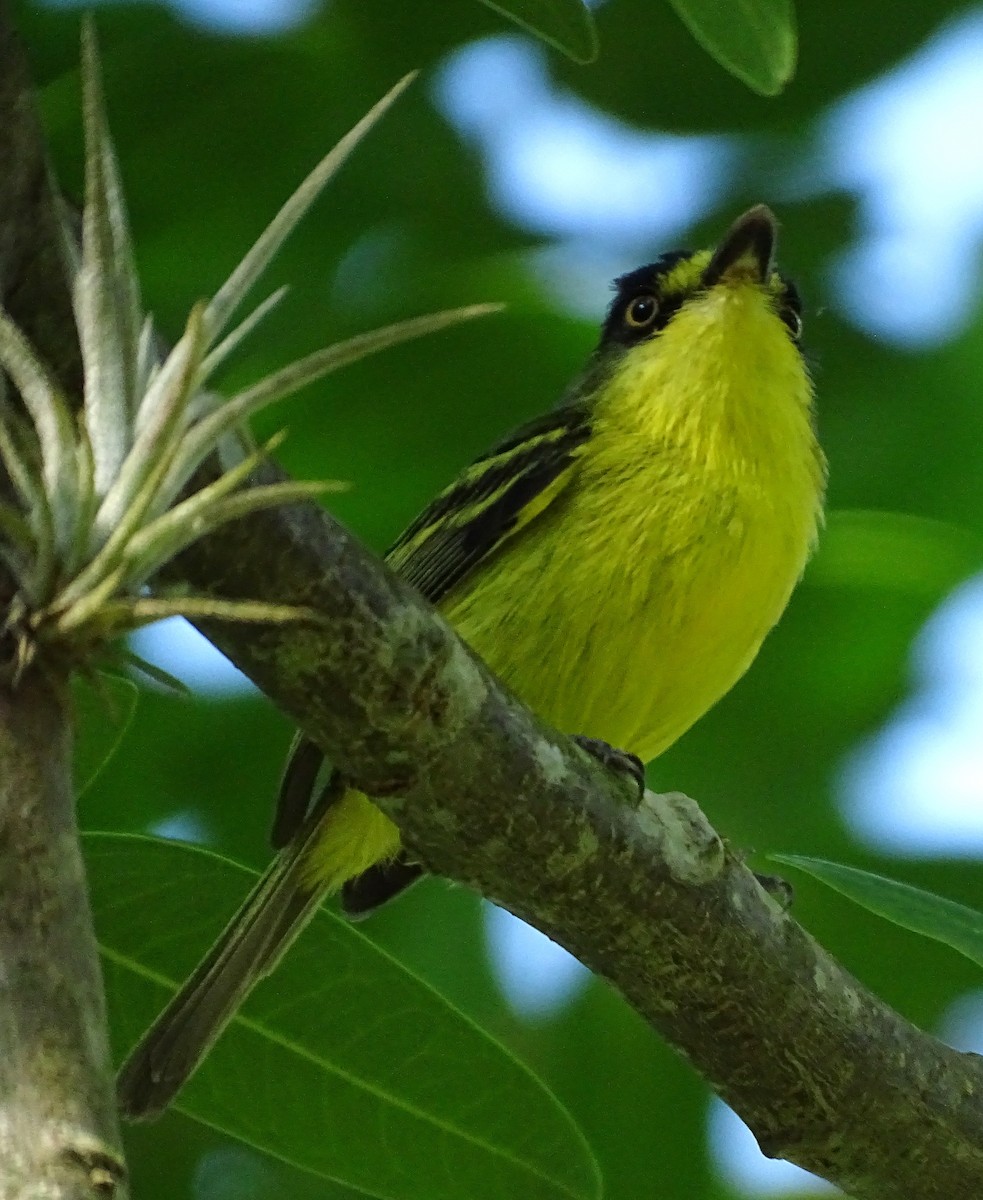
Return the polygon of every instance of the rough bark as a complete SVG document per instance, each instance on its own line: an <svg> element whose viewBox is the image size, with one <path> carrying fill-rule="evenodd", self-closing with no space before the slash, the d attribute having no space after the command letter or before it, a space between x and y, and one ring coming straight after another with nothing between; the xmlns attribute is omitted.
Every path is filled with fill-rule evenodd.
<svg viewBox="0 0 983 1200"><path fill-rule="evenodd" d="M0 1048L0 1195L5 1200L101 1200L125 1195L125 1176L116 1117L102 981L77 832L71 768L70 715L65 694L35 673L21 681L15 691L0 687Z"/></svg>

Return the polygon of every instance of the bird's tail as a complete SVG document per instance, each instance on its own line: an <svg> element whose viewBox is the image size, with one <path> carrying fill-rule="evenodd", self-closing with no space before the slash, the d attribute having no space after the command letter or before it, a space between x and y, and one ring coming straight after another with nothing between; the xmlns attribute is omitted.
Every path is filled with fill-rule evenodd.
<svg viewBox="0 0 983 1200"><path fill-rule="evenodd" d="M148 1120L160 1115L187 1081L255 984L274 968L336 881L311 879L310 853L322 835L325 816L324 811L311 814L300 833L278 854L199 966L166 1006L122 1066L116 1083L121 1114L129 1120Z"/></svg>

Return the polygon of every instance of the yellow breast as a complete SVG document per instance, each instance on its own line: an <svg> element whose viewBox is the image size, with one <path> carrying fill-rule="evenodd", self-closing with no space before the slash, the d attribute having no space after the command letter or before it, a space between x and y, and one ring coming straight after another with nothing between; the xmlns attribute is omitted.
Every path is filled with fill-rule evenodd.
<svg viewBox="0 0 983 1200"><path fill-rule="evenodd" d="M718 289L679 312L666 335L631 351L598 398L594 435L569 488L547 511L488 562L445 610L449 619L508 685L536 711L563 731L598 737L650 760L672 743L736 682L781 614L809 556L820 520L824 469L810 417L811 387L798 351L756 288Z"/></svg>

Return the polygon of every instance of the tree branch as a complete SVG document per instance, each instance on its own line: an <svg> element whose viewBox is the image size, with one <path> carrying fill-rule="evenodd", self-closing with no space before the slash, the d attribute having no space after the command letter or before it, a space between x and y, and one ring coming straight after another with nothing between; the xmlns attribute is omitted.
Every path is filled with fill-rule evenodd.
<svg viewBox="0 0 983 1200"><path fill-rule="evenodd" d="M852 979L768 896L686 797L647 795L641 805L565 738L546 729L503 690L434 612L328 515L313 506L295 506L242 519L184 554L179 569L190 583L219 597L267 600L313 608L321 622L307 627L210 626L208 635L366 791L397 819L409 845L431 869L475 887L539 927L618 988L635 1009L688 1058L750 1125L765 1150L824 1176L862 1200L938 1200L983 1194L983 1072L976 1056L958 1054L917 1030ZM256 482L282 477L270 466Z"/></svg>
<svg viewBox="0 0 983 1200"><path fill-rule="evenodd" d="M0 677L0 1115L0 1195L11 1200L43 1196L55 1200L121 1200L127 1193L116 1111L102 981L77 832L71 758L71 716L65 689L32 672L14 688ZM5 5L0 4L0 295L71 388L78 390L79 360L41 137L26 68ZM12 594L5 571L0 586L5 616ZM4 660L10 645L5 627L0 632Z"/></svg>
<svg viewBox="0 0 983 1200"><path fill-rule="evenodd" d="M12 1199L46 1196L54 1200L93 1200L125 1196L125 1175L116 1116L102 982L76 826L71 757L70 718L66 695L33 673L15 689L0 688L0 1040L0 1196Z"/></svg>

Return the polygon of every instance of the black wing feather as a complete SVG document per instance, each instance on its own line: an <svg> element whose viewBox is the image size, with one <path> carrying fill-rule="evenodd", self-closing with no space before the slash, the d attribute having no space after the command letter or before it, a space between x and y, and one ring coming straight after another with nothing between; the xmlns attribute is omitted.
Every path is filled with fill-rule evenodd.
<svg viewBox="0 0 983 1200"><path fill-rule="evenodd" d="M417 588L436 605L519 526L530 504L567 472L590 435L590 409L583 403L571 403L538 417L481 456L423 511L388 552L387 561L399 575Z"/></svg>

